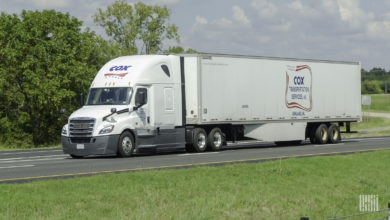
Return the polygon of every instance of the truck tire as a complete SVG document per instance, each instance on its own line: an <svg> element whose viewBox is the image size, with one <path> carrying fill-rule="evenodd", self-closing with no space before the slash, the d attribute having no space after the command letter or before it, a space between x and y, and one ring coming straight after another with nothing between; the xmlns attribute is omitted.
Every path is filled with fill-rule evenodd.
<svg viewBox="0 0 390 220"><path fill-rule="evenodd" d="M314 137L316 144L326 144L328 140L328 129L326 124L320 124L316 129Z"/></svg>
<svg viewBox="0 0 390 220"><path fill-rule="evenodd" d="M211 151L217 151L221 150L224 143L224 135L221 130L220 128L216 127L212 129L208 135L207 141L207 145Z"/></svg>
<svg viewBox="0 0 390 220"><path fill-rule="evenodd" d="M192 147L193 145L193 150L196 152L203 152L206 150L207 142L207 136L205 130L202 128L195 128L193 131L193 142Z"/></svg>
<svg viewBox="0 0 390 220"><path fill-rule="evenodd" d="M333 143L332 144L340 142L341 138L340 134L340 130L339 126L338 126L334 124L330 125L328 129L328 133L329 139L328 138L329 143Z"/></svg>
<svg viewBox="0 0 390 220"><path fill-rule="evenodd" d="M118 156L125 157L129 157L133 154L135 146L135 143L133 135L130 132L126 131L120 135L118 145Z"/></svg>

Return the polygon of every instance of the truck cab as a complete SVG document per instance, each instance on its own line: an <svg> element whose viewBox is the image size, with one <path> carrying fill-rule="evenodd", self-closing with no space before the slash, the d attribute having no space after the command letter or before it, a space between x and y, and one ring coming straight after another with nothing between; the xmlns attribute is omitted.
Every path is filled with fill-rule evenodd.
<svg viewBox="0 0 390 220"><path fill-rule="evenodd" d="M176 56L154 55L146 56L130 56L120 57L110 61L100 69L91 85L85 105L71 114L67 124L63 126L61 140L64 153L69 154L75 158L90 155L119 155L125 157L129 156L141 149L172 148L184 148L185 144L181 100L182 93L181 88L180 59Z"/></svg>

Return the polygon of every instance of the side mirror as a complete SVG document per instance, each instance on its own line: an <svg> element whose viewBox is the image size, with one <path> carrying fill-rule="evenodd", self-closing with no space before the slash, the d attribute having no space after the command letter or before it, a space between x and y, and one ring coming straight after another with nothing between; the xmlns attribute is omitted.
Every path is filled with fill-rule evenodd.
<svg viewBox="0 0 390 220"><path fill-rule="evenodd" d="M111 108L111 113L113 114L117 112L117 109L115 108Z"/></svg>

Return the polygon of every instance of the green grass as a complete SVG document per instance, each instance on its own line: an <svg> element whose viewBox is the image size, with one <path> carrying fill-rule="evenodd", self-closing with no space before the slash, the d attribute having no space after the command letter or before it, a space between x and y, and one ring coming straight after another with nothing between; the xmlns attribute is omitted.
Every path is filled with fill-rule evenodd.
<svg viewBox="0 0 390 220"><path fill-rule="evenodd" d="M0 144L0 151L11 151L18 150L35 149L43 149L60 148L61 146L61 144L53 145L41 146L37 147L31 146L14 146L10 145Z"/></svg>
<svg viewBox="0 0 390 220"><path fill-rule="evenodd" d="M390 94L376 94L372 95L368 95L371 96L371 102L370 111L377 112L381 112L390 113ZM362 106L362 111L367 111L367 106Z"/></svg>
<svg viewBox="0 0 390 220"><path fill-rule="evenodd" d="M312 219L321 219L355 213L359 213L359 194L373 194L379 196L379 209L385 208L390 200L390 150L377 152L339 156L292 159L250 164L241 164L212 167L199 167L186 169L154 171L120 174L112 174L61 180L40 181L23 184L0 184L0 219L192 219L298 219L302 216L308 216ZM382 212L381 215L370 215L370 218L353 218L356 219L373 219L386 215Z"/></svg>
<svg viewBox="0 0 390 220"><path fill-rule="evenodd" d="M358 123L355 122L351 123L351 130L354 131L358 131L360 132L365 131L369 131L372 129L390 127L390 119L388 118L376 117L368 117L368 123L367 121L367 117L363 116L362 122ZM381 136L389 136L390 134L390 129L387 129L383 131L377 131L366 133L341 134L343 138L350 137L360 137ZM345 131L345 126L341 127L341 131Z"/></svg>

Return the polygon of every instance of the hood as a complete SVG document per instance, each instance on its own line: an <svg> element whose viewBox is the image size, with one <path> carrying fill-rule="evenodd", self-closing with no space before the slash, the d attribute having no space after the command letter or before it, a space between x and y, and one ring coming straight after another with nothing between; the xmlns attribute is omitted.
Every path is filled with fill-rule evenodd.
<svg viewBox="0 0 390 220"><path fill-rule="evenodd" d="M105 116L109 114L111 114L111 109L116 107L117 111L124 109L129 107L126 105L106 105L108 106L102 105L94 105L92 106L84 106L81 108L75 111L70 115L69 119L81 117L88 117L92 118L101 119Z"/></svg>

